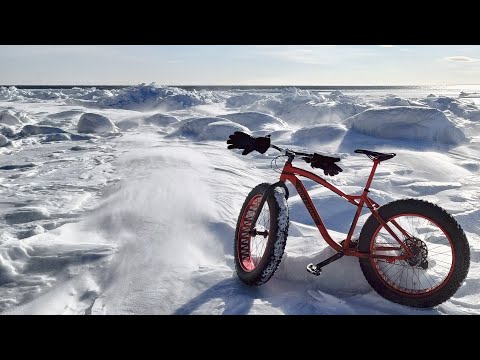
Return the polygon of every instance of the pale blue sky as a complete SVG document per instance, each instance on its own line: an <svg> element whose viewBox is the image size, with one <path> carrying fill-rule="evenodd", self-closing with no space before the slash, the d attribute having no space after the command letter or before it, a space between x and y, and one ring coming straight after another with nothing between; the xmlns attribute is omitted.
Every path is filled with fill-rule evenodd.
<svg viewBox="0 0 480 360"><path fill-rule="evenodd" d="M155 82L167 85L423 85L480 84L480 45L401 45L397 46L385 45L339 45L335 46L279 45L271 46L249 45L127 45L122 46L114 45L65 45L59 46L35 45L31 46L19 45L8 46L0 44L0 84L79 84L134 84Z"/></svg>

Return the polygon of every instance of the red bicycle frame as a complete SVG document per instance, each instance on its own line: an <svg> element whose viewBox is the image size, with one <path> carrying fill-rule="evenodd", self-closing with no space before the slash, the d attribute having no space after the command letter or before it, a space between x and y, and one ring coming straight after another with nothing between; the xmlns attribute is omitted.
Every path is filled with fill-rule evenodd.
<svg viewBox="0 0 480 360"><path fill-rule="evenodd" d="M380 216L377 210L380 206L367 195L377 167L380 161L375 159L370 174L364 189L361 195L350 195L345 193L322 178L313 173L300 168L294 167L289 160L285 164L280 177L280 182L284 183L288 180L293 184L322 236L327 243L338 252L343 252L343 255L365 258L377 258L392 262L396 260L404 260L413 255L410 249L402 242L391 228ZM356 212L343 246L333 240L329 234L310 197L305 187L302 182L296 175L302 176L312 180L327 188L357 207ZM404 250L404 255L393 256L360 252L355 249L350 248L350 243L360 215L365 204L373 215L378 221L390 234L399 243L399 247L387 246L376 246L374 250L385 251ZM391 222L405 237L411 237L396 221L392 220Z"/></svg>

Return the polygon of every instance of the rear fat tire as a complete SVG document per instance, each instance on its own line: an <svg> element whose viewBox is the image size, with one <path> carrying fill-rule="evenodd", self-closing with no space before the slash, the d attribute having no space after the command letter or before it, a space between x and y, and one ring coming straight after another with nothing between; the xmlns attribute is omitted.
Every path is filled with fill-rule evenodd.
<svg viewBox="0 0 480 360"><path fill-rule="evenodd" d="M284 191L281 187L276 187L268 196L266 201L264 207L268 205L270 214L269 225L269 233L268 238L263 255L260 261L254 269L250 271L245 270L241 262L240 245L240 238L243 216L252 199L257 196L262 195L266 191L270 184L266 183L262 183L253 188L246 198L243 205L238 218L235 234L234 247L234 256L236 273L241 281L248 285L257 286L264 284L273 276L279 265L283 256L287 238L289 222L287 200L286 202Z"/></svg>
<svg viewBox="0 0 480 360"><path fill-rule="evenodd" d="M453 252L453 269L442 285L428 292L421 294L412 294L395 290L384 281L374 267L374 261L368 258L359 258L360 266L366 279L375 291L383 297L393 302L413 307L426 308L436 306L450 299L456 292L467 276L470 264L470 250L468 241L463 230L455 219L444 209L434 204L419 199L405 199L392 202L380 207L378 211L382 219L386 221L391 218L403 214L411 214L420 215L433 221L450 239ZM371 215L361 230L358 248L360 252L370 253L370 249L376 233L381 224Z"/></svg>

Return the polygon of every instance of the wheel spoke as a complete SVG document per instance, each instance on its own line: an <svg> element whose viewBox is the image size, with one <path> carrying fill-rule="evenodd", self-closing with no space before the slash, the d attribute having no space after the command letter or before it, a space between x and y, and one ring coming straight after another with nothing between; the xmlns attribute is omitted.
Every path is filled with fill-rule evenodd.
<svg viewBox="0 0 480 360"><path fill-rule="evenodd" d="M452 270L453 262L453 250L449 239L443 229L431 219L421 215L398 215L386 221L399 237L410 250L413 256L408 259L391 263L382 259L370 259L378 275L388 287L392 287L396 292L421 294L429 292L440 286L445 282ZM371 248L372 253L382 254L382 250L375 251L375 247L390 246L398 242L381 225L372 239ZM425 259L428 263L427 270L420 266ZM396 253L399 255L405 255L404 249ZM408 233L411 237L406 237L400 229ZM393 221L397 223L400 228L393 225ZM400 236L396 233L400 231Z"/></svg>

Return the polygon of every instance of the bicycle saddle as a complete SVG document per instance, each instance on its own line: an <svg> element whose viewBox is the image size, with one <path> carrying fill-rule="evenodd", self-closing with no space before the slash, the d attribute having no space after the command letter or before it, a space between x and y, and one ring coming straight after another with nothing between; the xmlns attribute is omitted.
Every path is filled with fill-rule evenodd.
<svg viewBox="0 0 480 360"><path fill-rule="evenodd" d="M383 161L390 159L396 156L396 154L394 153L383 153L366 150L360 149L358 149L353 152L357 153L364 154L368 156L371 160L379 160L380 162Z"/></svg>

